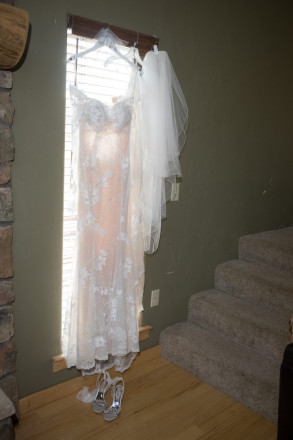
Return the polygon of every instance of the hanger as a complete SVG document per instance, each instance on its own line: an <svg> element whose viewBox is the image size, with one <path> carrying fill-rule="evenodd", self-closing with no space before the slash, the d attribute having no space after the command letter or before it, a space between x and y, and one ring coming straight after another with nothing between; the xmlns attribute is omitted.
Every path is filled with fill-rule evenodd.
<svg viewBox="0 0 293 440"><path fill-rule="evenodd" d="M138 45L139 39L139 34L137 31L137 40L129 50L124 56L129 59L131 57L135 59L140 66L143 66L143 61L141 57L140 56L138 48L136 46ZM117 56L114 55L106 60L105 65L106 66L111 62L116 59L117 59Z"/></svg>
<svg viewBox="0 0 293 440"><path fill-rule="evenodd" d="M134 57L138 63L142 66L143 65L143 61L140 56L138 48L136 46L138 45L139 39L139 32L137 32L137 40L134 44Z"/></svg>
<svg viewBox="0 0 293 440"><path fill-rule="evenodd" d="M97 41L97 43L95 44L90 48L79 53L80 54L73 55L67 59L67 62L70 62L82 57L91 52L97 50L102 47L106 46L107 47L111 50L117 55L124 60L133 67L134 67L139 71L141 71L141 68L134 63L120 52L117 48L115 44L114 39L115 38L117 38L108 27L108 29L102 29L103 31L104 37ZM113 34L114 38L112 37Z"/></svg>
<svg viewBox="0 0 293 440"><path fill-rule="evenodd" d="M129 58L133 58L137 61L140 66L136 66L138 65L132 62L140 71L141 69L140 65L141 66L143 66L143 61L140 56L139 53L138 49L135 47L131 47L127 53L123 56L126 57L129 61ZM118 58L118 56L117 55L113 55L105 61L104 66L107 67L107 65Z"/></svg>
<svg viewBox="0 0 293 440"><path fill-rule="evenodd" d="M156 39L157 40L155 45L153 45L153 50L154 52L158 52L158 44L159 38L155 36L154 36Z"/></svg>

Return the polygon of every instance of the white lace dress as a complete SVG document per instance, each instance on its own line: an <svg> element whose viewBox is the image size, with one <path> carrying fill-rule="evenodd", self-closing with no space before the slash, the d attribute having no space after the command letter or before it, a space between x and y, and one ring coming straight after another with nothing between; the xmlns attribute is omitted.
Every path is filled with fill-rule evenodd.
<svg viewBox="0 0 293 440"><path fill-rule="evenodd" d="M132 77L130 87L132 93L109 106L98 100L90 98L74 86L70 87L73 112L72 126L73 134L73 159L72 163L73 207L77 216L77 233L71 294L67 307L63 345L63 352L68 368L75 366L86 374L93 374L114 366L116 370L122 372L129 367L139 350L139 337L137 317L142 308L142 300L144 281L144 251L154 251L154 245L150 250L150 236L154 230L157 235L158 227L152 225L152 217L159 217L160 222L166 199L162 194L162 187L167 176L152 175L149 171L151 156L144 134L150 122L151 107L148 112L144 108L143 97L148 88L142 83L143 79L138 73ZM177 141L177 161L180 148Z"/></svg>

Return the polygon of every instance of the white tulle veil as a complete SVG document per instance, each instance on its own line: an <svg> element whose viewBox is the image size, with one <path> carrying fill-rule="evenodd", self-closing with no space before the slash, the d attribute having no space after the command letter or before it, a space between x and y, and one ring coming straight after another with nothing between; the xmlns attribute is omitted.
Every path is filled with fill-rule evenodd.
<svg viewBox="0 0 293 440"><path fill-rule="evenodd" d="M180 152L185 142L187 125L188 109L182 90L167 53L163 51L147 52L143 65L143 74L140 80L141 104L141 134L143 165L143 180L142 203L145 252L152 253L157 249L159 243L161 226L161 219L166 216L166 201L170 199L171 193L171 185L176 182L176 176L181 176L179 158Z"/></svg>

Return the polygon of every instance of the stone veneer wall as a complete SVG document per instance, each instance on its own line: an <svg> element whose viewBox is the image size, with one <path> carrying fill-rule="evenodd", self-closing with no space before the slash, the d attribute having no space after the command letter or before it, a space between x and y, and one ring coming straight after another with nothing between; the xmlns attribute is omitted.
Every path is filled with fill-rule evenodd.
<svg viewBox="0 0 293 440"><path fill-rule="evenodd" d="M14 158L14 147L13 136L11 127L14 115L14 107L11 101L12 73L7 71L0 71L0 440L9 440L14 438L12 420L11 416L15 413L17 418L19 417L18 392L15 374L16 368L16 348L14 340L13 314L12 305L14 299L13 286L12 243L13 229L12 225L13 217L13 211L11 181L11 164Z"/></svg>

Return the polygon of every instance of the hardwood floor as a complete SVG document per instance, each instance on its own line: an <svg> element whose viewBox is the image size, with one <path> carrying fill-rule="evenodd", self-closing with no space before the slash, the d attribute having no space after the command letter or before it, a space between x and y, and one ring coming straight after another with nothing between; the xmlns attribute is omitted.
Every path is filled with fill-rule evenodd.
<svg viewBox="0 0 293 440"><path fill-rule="evenodd" d="M126 386L121 415L113 422L104 422L103 415L93 413L90 405L76 400L76 392L85 385L93 386L95 377L87 377L74 379L23 399L21 403L21 420L16 429L16 440L116 440L247 440L276 440L276 426L172 364L160 357L160 348L156 347L140 354L134 363L132 368L123 374ZM107 400L111 401L111 393L107 392Z"/></svg>

